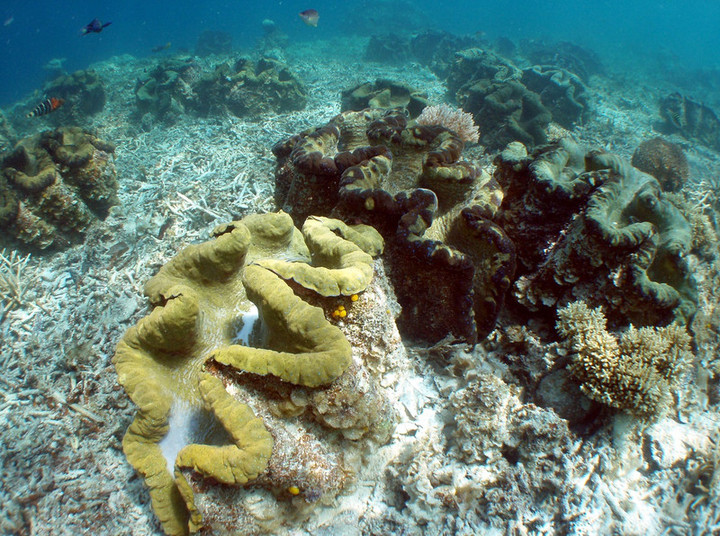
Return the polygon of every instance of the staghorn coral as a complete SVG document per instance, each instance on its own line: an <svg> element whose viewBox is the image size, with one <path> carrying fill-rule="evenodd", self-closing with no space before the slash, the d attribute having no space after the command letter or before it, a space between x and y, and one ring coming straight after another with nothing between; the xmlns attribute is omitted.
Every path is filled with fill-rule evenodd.
<svg viewBox="0 0 720 536"><path fill-rule="evenodd" d="M400 112L368 109L360 112L344 112L321 128L305 132L278 143L273 150L278 159L275 196L277 204L300 222L310 213L333 214L372 225L382 233L388 243L385 255L394 287L403 308L399 323L405 333L420 340L435 342L449 334L474 342L491 331L514 269L514 247L501 230L489 220L499 203L497 192L489 177L472 164L459 158L464 145L460 137L442 126L413 124Z"/></svg>
<svg viewBox="0 0 720 536"><path fill-rule="evenodd" d="M471 142L476 144L479 140L479 132L478 128L474 123L472 115L445 104L428 106L423 109L419 117L417 117L416 123L420 125L439 126L446 128L456 134L465 143Z"/></svg>
<svg viewBox="0 0 720 536"><path fill-rule="evenodd" d="M582 297L592 305L603 305L616 322L643 325L667 324L676 319L685 322L690 320L697 306L696 285L686 258L692 239L691 227L682 213L661 191L657 181L616 156L595 151L585 154L584 172L578 167L577 159L561 152L540 150L536 157L538 163L550 156L552 165L546 168L560 187L542 185L541 175L529 171L535 164L516 157L503 157L506 161L498 166L498 182L509 188L508 203L496 218L521 245L521 234L527 232L531 242L521 258L525 273L516 283L514 293L520 303L532 310L554 307ZM528 207L535 221L520 222L523 202ZM539 216L557 211L559 216L544 223Z"/></svg>
<svg viewBox="0 0 720 536"><path fill-rule="evenodd" d="M304 411L291 411L279 399L289 400L293 389L311 389L311 397L321 397L309 406L338 428L367 428L354 437L362 437L386 405L378 392L375 405L360 404L349 423L331 418L345 402L321 402L323 385L336 390L355 385L354 377L362 378L362 367L356 365L349 378L343 374L352 362L352 349L339 327L328 322L329 312L305 299L327 306L345 292L363 292L373 278L372 257L359 244L374 253L382 250L382 239L369 227L349 227L336 220L308 219L302 236L285 213L250 216L215 229L213 241L187 247L146 284L145 291L155 308L120 340L114 359L121 383L139 409L122 443L129 462L145 477L156 513L168 535L209 528L208 522L227 523L209 502L210 497L226 497L242 491L215 493L213 481L235 486L251 481L281 496L292 485L301 491L307 504L330 499L345 485L341 459L316 438L308 423L286 421ZM236 522L248 513L235 510ZM333 381L342 377L344 383L334 387Z"/></svg>
<svg viewBox="0 0 720 536"><path fill-rule="evenodd" d="M633 154L631 162L633 166L655 177L660 183L664 191L673 192L679 191L683 187L689 176L689 164L681 148L677 145L657 137L641 143Z"/></svg>
<svg viewBox="0 0 720 536"><path fill-rule="evenodd" d="M637 328L630 326L619 339L606 330L606 320L600 308L590 309L582 300L558 309L557 329L560 335L569 342L574 353L568 369L580 383L582 391L589 397L612 407L640 415L652 415L664 412L672 401L672 394L689 362L691 338L680 324L672 324L663 328Z"/></svg>
<svg viewBox="0 0 720 536"><path fill-rule="evenodd" d="M406 109L411 117L417 117L428 104L427 95L405 84L385 79L378 79L374 82L366 82L341 92L341 111L359 111L369 108L380 108L384 109L401 108Z"/></svg>
<svg viewBox="0 0 720 536"><path fill-rule="evenodd" d="M112 157L114 146L97 138L86 131L77 127L57 129L22 139L3 161L0 182L0 225L5 231L7 237L34 248L62 247L81 240L89 226L99 218L104 219L110 207L118 202L116 173Z"/></svg>

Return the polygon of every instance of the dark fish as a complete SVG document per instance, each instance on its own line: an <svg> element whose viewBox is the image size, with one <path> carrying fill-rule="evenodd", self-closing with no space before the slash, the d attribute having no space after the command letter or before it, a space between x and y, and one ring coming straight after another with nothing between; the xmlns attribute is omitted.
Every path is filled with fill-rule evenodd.
<svg viewBox="0 0 720 536"><path fill-rule="evenodd" d="M318 23L319 15L318 11L314 9L309 9L299 13L300 17L307 26L317 27Z"/></svg>
<svg viewBox="0 0 720 536"><path fill-rule="evenodd" d="M152 48L151 50L153 53L157 53L168 49L171 47L171 42L168 42L162 45L158 45Z"/></svg>
<svg viewBox="0 0 720 536"><path fill-rule="evenodd" d="M25 117L32 117L45 115L54 111L64 104L65 100L53 97L47 99L39 104L30 112Z"/></svg>
<svg viewBox="0 0 720 536"><path fill-rule="evenodd" d="M99 19L95 18L81 30L81 35L85 35L91 33L100 33L103 29L111 24L111 22L102 23Z"/></svg>

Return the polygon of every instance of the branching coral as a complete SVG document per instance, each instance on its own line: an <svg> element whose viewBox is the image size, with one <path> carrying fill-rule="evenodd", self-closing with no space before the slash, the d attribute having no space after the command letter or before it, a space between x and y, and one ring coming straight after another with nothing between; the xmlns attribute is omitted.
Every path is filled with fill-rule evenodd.
<svg viewBox="0 0 720 536"><path fill-rule="evenodd" d="M590 398L616 408L642 415L661 413L671 403L673 390L688 365L691 339L682 325L674 324L661 328L648 327L637 329L632 326L618 339L606 330L606 320L600 308L591 309L581 300L558 309L557 331L571 344L573 353L570 371L581 384L581 388Z"/></svg>

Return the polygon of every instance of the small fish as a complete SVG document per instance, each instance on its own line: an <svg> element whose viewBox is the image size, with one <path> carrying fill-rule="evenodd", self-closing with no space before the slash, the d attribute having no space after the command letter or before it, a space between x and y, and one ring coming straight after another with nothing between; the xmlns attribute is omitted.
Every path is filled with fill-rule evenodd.
<svg viewBox="0 0 720 536"><path fill-rule="evenodd" d="M299 16L307 26L317 27L318 23L319 15L318 11L314 9L307 9L307 10L300 12Z"/></svg>
<svg viewBox="0 0 720 536"><path fill-rule="evenodd" d="M157 53L168 49L171 47L171 42L167 42L167 43L153 47L151 50L153 53Z"/></svg>
<svg viewBox="0 0 720 536"><path fill-rule="evenodd" d="M52 97L47 99L39 104L30 112L25 117L33 117L45 115L54 111L64 104L64 99L54 98L56 97Z"/></svg>
<svg viewBox="0 0 720 536"><path fill-rule="evenodd" d="M4 21L3 25L6 27L13 23L14 21L14 16L10 16Z"/></svg>
<svg viewBox="0 0 720 536"><path fill-rule="evenodd" d="M105 27L109 26L112 22L103 23L99 19L95 18L89 23L81 30L81 35L86 35L90 33L100 33Z"/></svg>

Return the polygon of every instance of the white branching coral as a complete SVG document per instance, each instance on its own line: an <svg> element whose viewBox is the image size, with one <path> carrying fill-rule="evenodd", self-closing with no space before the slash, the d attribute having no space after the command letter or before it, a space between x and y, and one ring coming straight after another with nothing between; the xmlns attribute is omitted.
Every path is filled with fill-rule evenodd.
<svg viewBox="0 0 720 536"><path fill-rule="evenodd" d="M557 330L562 337L568 339L574 352L569 370L581 384L582 391L589 397L604 404L636 414L645 415L660 413L670 404L672 391L689 362L691 340L684 327L676 323L662 328L650 327L636 328L631 326L619 339L606 330L606 319L600 308L591 309L581 300L558 310Z"/></svg>
<svg viewBox="0 0 720 536"><path fill-rule="evenodd" d="M23 270L27 264L30 258L29 254L23 257L18 255L14 250L7 255L5 248L0 253L0 321L2 321L10 310L23 305L25 292L27 288L27 282L23 276Z"/></svg>
<svg viewBox="0 0 720 536"><path fill-rule="evenodd" d="M479 140L479 130L474 122L473 115L445 104L426 106L416 120L417 124L431 126L441 126L456 133L464 142L470 142L477 143Z"/></svg>

